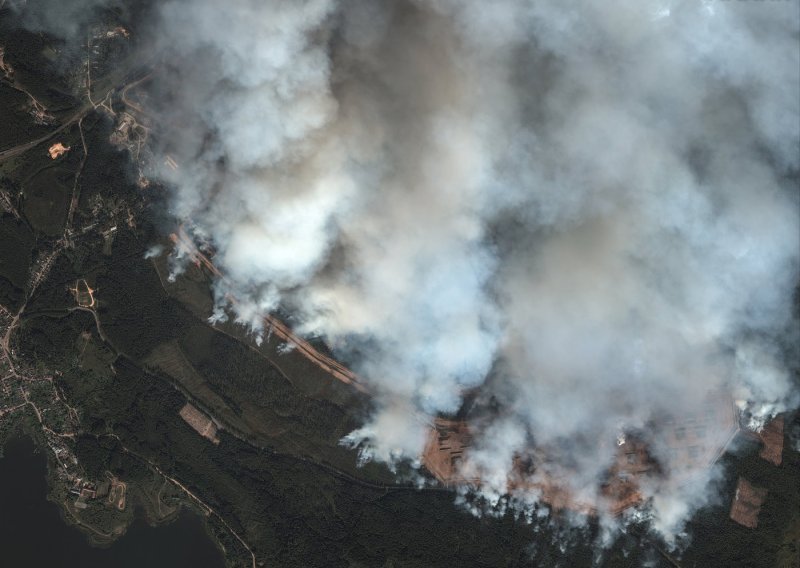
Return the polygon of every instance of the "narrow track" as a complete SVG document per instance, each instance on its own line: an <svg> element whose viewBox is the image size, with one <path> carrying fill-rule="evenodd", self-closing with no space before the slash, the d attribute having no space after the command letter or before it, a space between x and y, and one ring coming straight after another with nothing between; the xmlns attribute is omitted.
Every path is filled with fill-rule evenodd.
<svg viewBox="0 0 800 568"><path fill-rule="evenodd" d="M364 394L371 394L368 389L354 372L337 361L321 353L307 341L293 332L287 325L272 315L266 315L263 319L267 331L276 335L282 340L294 346L297 351L314 364L336 379L353 387ZM200 251L182 227L172 237L173 242L191 257L196 262L205 267L220 279L227 280L224 276L208 257ZM233 304L238 303L235 297L228 295L227 299Z"/></svg>

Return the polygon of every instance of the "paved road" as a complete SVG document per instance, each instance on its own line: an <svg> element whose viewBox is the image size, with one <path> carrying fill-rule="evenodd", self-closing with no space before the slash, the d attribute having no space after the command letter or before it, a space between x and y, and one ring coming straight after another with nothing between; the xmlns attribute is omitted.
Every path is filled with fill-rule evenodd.
<svg viewBox="0 0 800 568"><path fill-rule="evenodd" d="M89 112L93 107L88 104L82 106L71 118L54 130L32 141L24 143L9 149L0 152L0 163L6 160L26 152L32 148L46 141L73 124L79 120Z"/></svg>

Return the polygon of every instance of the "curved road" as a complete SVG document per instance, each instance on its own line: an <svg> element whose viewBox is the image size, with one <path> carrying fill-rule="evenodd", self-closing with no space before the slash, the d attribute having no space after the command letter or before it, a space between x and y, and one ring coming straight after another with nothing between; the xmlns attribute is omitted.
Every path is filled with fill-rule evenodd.
<svg viewBox="0 0 800 568"><path fill-rule="evenodd" d="M46 141L81 119L91 110L93 110L93 106L89 104L85 104L70 118L65 122L54 130L34 140L19 145L6 150L0 151L0 163L6 160L26 152L32 148Z"/></svg>

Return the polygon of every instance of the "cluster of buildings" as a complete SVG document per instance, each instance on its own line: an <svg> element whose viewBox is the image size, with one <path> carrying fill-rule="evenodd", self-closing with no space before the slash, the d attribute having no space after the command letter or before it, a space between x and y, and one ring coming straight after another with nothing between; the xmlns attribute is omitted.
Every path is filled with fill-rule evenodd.
<svg viewBox="0 0 800 568"><path fill-rule="evenodd" d="M74 484L68 492L76 498L73 504L76 509L84 509L88 507L88 501L100 497L108 495L109 485L106 481L98 485L89 481L78 478L74 480Z"/></svg>
<svg viewBox="0 0 800 568"><path fill-rule="evenodd" d="M126 499L127 485L107 472L108 479L96 483L79 477L74 479L74 482L68 493L76 497L73 506L78 510L86 509L90 500L102 499L107 505L114 506L121 511L125 509Z"/></svg>

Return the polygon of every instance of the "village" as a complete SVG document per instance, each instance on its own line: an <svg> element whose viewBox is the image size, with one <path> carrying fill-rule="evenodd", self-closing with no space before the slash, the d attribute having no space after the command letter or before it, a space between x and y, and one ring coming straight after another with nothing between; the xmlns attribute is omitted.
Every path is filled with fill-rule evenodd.
<svg viewBox="0 0 800 568"><path fill-rule="evenodd" d="M81 429L79 411L67 403L57 384L60 371L50 372L42 365L37 368L31 367L17 358L10 338L17 328L20 314L13 315L5 306L0 306L0 333L2 337L2 350L0 354L0 433L17 424L23 424L23 429L36 428L36 436L41 436L49 450L51 469L50 474L57 480L58 486L54 487L55 494L63 494L75 513L87 509L92 501L124 512L126 505L126 483L107 472L103 479L89 479L74 452L74 442ZM77 304L89 307L93 305L93 298L89 300L76 294ZM84 290L90 299L92 291L88 286Z"/></svg>

